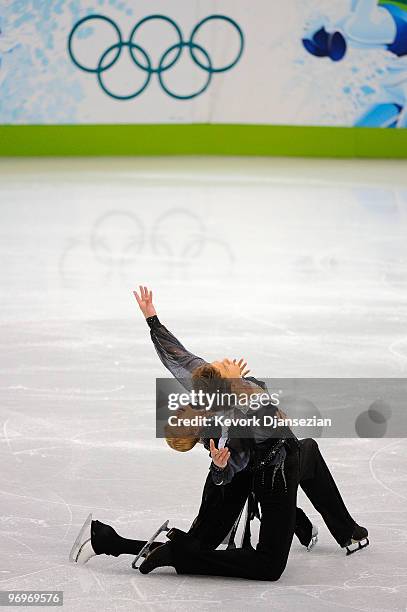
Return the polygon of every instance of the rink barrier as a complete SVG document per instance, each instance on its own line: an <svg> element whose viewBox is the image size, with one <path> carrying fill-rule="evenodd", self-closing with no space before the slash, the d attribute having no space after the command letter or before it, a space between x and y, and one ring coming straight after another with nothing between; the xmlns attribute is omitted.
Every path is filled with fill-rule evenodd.
<svg viewBox="0 0 407 612"><path fill-rule="evenodd" d="M189 155L270 156L316 157L337 158L407 158L407 129L401 129L299 126L208 124L124 124L80 125L0 125L0 156L120 156Z"/></svg>

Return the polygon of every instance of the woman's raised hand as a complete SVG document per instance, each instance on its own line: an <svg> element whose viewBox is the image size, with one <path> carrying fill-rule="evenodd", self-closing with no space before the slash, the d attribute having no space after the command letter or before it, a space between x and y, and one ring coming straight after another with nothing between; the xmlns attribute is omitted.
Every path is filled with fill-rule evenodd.
<svg viewBox="0 0 407 612"><path fill-rule="evenodd" d="M247 375L250 371L250 369L246 369L247 367L247 363L242 357L238 362L235 358L233 361L234 364L238 365L238 366L240 370L242 378L243 377Z"/></svg>
<svg viewBox="0 0 407 612"><path fill-rule="evenodd" d="M153 305L152 298L152 291L147 289L147 287L139 286L140 296L135 290L133 293L142 312L146 319L147 318L156 315L156 311Z"/></svg>
<svg viewBox="0 0 407 612"><path fill-rule="evenodd" d="M214 443L214 439L210 439L210 455L214 464L218 467L222 469L226 467L228 461L230 456L230 452L227 447L221 448L222 449L217 449Z"/></svg>

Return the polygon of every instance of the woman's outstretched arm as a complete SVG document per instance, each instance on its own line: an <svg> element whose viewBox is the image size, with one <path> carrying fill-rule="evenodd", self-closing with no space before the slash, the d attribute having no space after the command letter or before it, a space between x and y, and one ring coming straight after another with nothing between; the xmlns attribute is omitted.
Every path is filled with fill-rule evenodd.
<svg viewBox="0 0 407 612"><path fill-rule="evenodd" d="M191 374L194 369L206 363L205 360L195 355L186 349L176 337L162 324L158 318L156 310L153 304L153 295L151 290L144 286L139 286L140 293L132 291L142 312L150 328L150 335L158 355L164 366L190 391L191 385Z"/></svg>

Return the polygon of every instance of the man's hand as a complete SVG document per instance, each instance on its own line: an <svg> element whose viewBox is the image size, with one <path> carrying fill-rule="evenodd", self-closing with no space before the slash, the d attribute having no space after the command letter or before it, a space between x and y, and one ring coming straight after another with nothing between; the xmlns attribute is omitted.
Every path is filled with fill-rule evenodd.
<svg viewBox="0 0 407 612"><path fill-rule="evenodd" d="M214 439L210 439L210 455L214 464L221 469L225 468L230 457L230 452L227 447L220 449L215 448Z"/></svg>
<svg viewBox="0 0 407 612"><path fill-rule="evenodd" d="M152 291L147 289L147 287L139 286L140 292L140 296L135 290L133 293L142 312L146 319L147 318L153 316L157 314L152 302Z"/></svg>
<svg viewBox="0 0 407 612"><path fill-rule="evenodd" d="M237 360L235 359L234 358L233 363L239 366L239 367L241 374L242 377L246 376L251 370L250 369L246 369L247 367L247 361L246 363L242 357L237 363Z"/></svg>

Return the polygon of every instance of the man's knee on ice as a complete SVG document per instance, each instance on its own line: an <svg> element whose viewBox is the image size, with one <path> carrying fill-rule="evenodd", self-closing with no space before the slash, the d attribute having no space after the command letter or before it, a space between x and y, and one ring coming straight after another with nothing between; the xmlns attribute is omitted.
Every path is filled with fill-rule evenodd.
<svg viewBox="0 0 407 612"><path fill-rule="evenodd" d="M278 581L286 568L287 560L283 560L277 563L274 555L270 552L261 552L258 554L262 557L259 564L260 570L258 579L268 581Z"/></svg>

